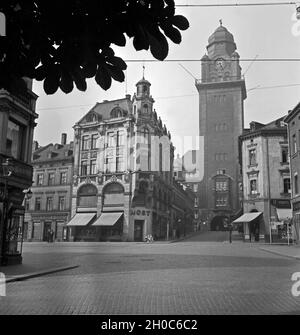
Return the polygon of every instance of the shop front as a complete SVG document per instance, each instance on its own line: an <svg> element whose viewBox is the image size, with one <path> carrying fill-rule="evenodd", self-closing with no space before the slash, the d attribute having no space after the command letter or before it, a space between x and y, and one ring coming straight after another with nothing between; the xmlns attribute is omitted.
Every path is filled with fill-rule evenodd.
<svg viewBox="0 0 300 335"><path fill-rule="evenodd" d="M150 235L154 236L154 234L152 224L152 210L146 208L140 207L136 207L131 210L131 222L133 222L133 240L139 242L145 241L145 239L146 235Z"/></svg>
<svg viewBox="0 0 300 335"><path fill-rule="evenodd" d="M243 232L244 240L245 241L259 241L262 235L262 232L264 225L262 212L248 212L250 213L245 213L241 216L232 222L235 225L241 225L241 231Z"/></svg>
<svg viewBox="0 0 300 335"><path fill-rule="evenodd" d="M272 200L271 203L273 211L272 210L273 214L270 219L270 223L272 234L272 238L271 243L286 243L288 244L293 242L295 238L294 235L295 235L292 218L293 216L291 205L289 200Z"/></svg>

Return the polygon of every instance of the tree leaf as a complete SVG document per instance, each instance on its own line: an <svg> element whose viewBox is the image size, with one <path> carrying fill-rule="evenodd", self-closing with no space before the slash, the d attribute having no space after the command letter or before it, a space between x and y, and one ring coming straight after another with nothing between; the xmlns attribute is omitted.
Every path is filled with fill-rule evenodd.
<svg viewBox="0 0 300 335"><path fill-rule="evenodd" d="M108 71L105 67L101 65L101 67L99 64L95 78L96 83L105 90L108 90L111 86L111 81L112 83L111 77Z"/></svg>
<svg viewBox="0 0 300 335"><path fill-rule="evenodd" d="M51 69L48 72L43 84L44 89L45 93L50 95L55 93L57 90L59 86L60 74L60 70L58 66L56 65L52 66L51 65Z"/></svg>
<svg viewBox="0 0 300 335"><path fill-rule="evenodd" d="M110 63L111 63L116 66L122 70L126 70L127 69L127 65L124 61L124 60L119 57L114 56L109 59Z"/></svg>
<svg viewBox="0 0 300 335"><path fill-rule="evenodd" d="M115 66L109 64L108 63L106 67L109 72L110 76L115 80L121 82L123 82L125 80L125 76L122 70L119 68Z"/></svg>
<svg viewBox="0 0 300 335"><path fill-rule="evenodd" d="M168 43L164 35L159 32L155 35L155 36L150 33L149 34L150 50L152 54L155 58L159 60L163 60L167 57L169 50Z"/></svg>
<svg viewBox="0 0 300 335"><path fill-rule="evenodd" d="M74 88L73 79L71 75L66 70L62 72L61 80L60 81L60 85L59 85L62 91L67 94L68 93L72 92L73 88Z"/></svg>
<svg viewBox="0 0 300 335"><path fill-rule="evenodd" d="M170 38L171 41L177 44L180 44L182 40L180 31L177 29L171 26L165 26L167 27L163 27L164 32L167 37Z"/></svg>
<svg viewBox="0 0 300 335"><path fill-rule="evenodd" d="M85 78L81 69L76 69L72 74L75 84L78 90L82 91L86 91L87 87L86 79Z"/></svg>
<svg viewBox="0 0 300 335"><path fill-rule="evenodd" d="M181 30L185 30L189 28L189 23L187 19L184 16L180 15L175 15L171 20L172 24L174 25Z"/></svg>

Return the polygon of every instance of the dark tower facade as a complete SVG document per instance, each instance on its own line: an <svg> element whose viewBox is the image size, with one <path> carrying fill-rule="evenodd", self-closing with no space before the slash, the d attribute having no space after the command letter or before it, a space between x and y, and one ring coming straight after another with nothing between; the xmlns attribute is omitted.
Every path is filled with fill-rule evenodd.
<svg viewBox="0 0 300 335"><path fill-rule="evenodd" d="M204 176L199 189L199 197L202 210L202 219L209 222L212 230L222 229L225 216L230 219L234 217L241 208L241 176L239 162L239 146L238 137L242 134L244 126L244 108L243 104L246 97L246 91L245 82L241 74L241 68L239 62L239 55L236 51L236 46L233 35L221 24L208 39L207 53L201 60L202 79L196 81L196 86L199 93L199 110L200 136L204 136Z"/></svg>

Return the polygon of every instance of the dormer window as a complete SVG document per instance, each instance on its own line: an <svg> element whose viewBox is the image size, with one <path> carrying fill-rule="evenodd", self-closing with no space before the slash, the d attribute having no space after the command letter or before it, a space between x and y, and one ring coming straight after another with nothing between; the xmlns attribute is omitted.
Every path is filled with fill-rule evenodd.
<svg viewBox="0 0 300 335"><path fill-rule="evenodd" d="M121 109L122 108L116 107L111 111L110 116L111 114L111 118L118 118L124 116L124 114Z"/></svg>

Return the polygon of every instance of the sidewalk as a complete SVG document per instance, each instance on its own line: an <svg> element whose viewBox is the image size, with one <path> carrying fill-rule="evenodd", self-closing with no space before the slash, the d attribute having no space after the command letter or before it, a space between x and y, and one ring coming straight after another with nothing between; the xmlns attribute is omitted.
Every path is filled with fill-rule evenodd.
<svg viewBox="0 0 300 335"><path fill-rule="evenodd" d="M53 273L70 269L77 267L79 266L75 264L70 264L69 261L60 258L55 255L53 257L49 257L47 254L43 255L31 253L23 255L23 262L22 264L7 266L0 266L0 272L4 273L6 278L6 282L18 281Z"/></svg>
<svg viewBox="0 0 300 335"><path fill-rule="evenodd" d="M299 244L295 245L279 245L267 244L263 244L265 245L259 247L259 249L260 249L267 252L282 256L296 259L300 260L300 246Z"/></svg>

